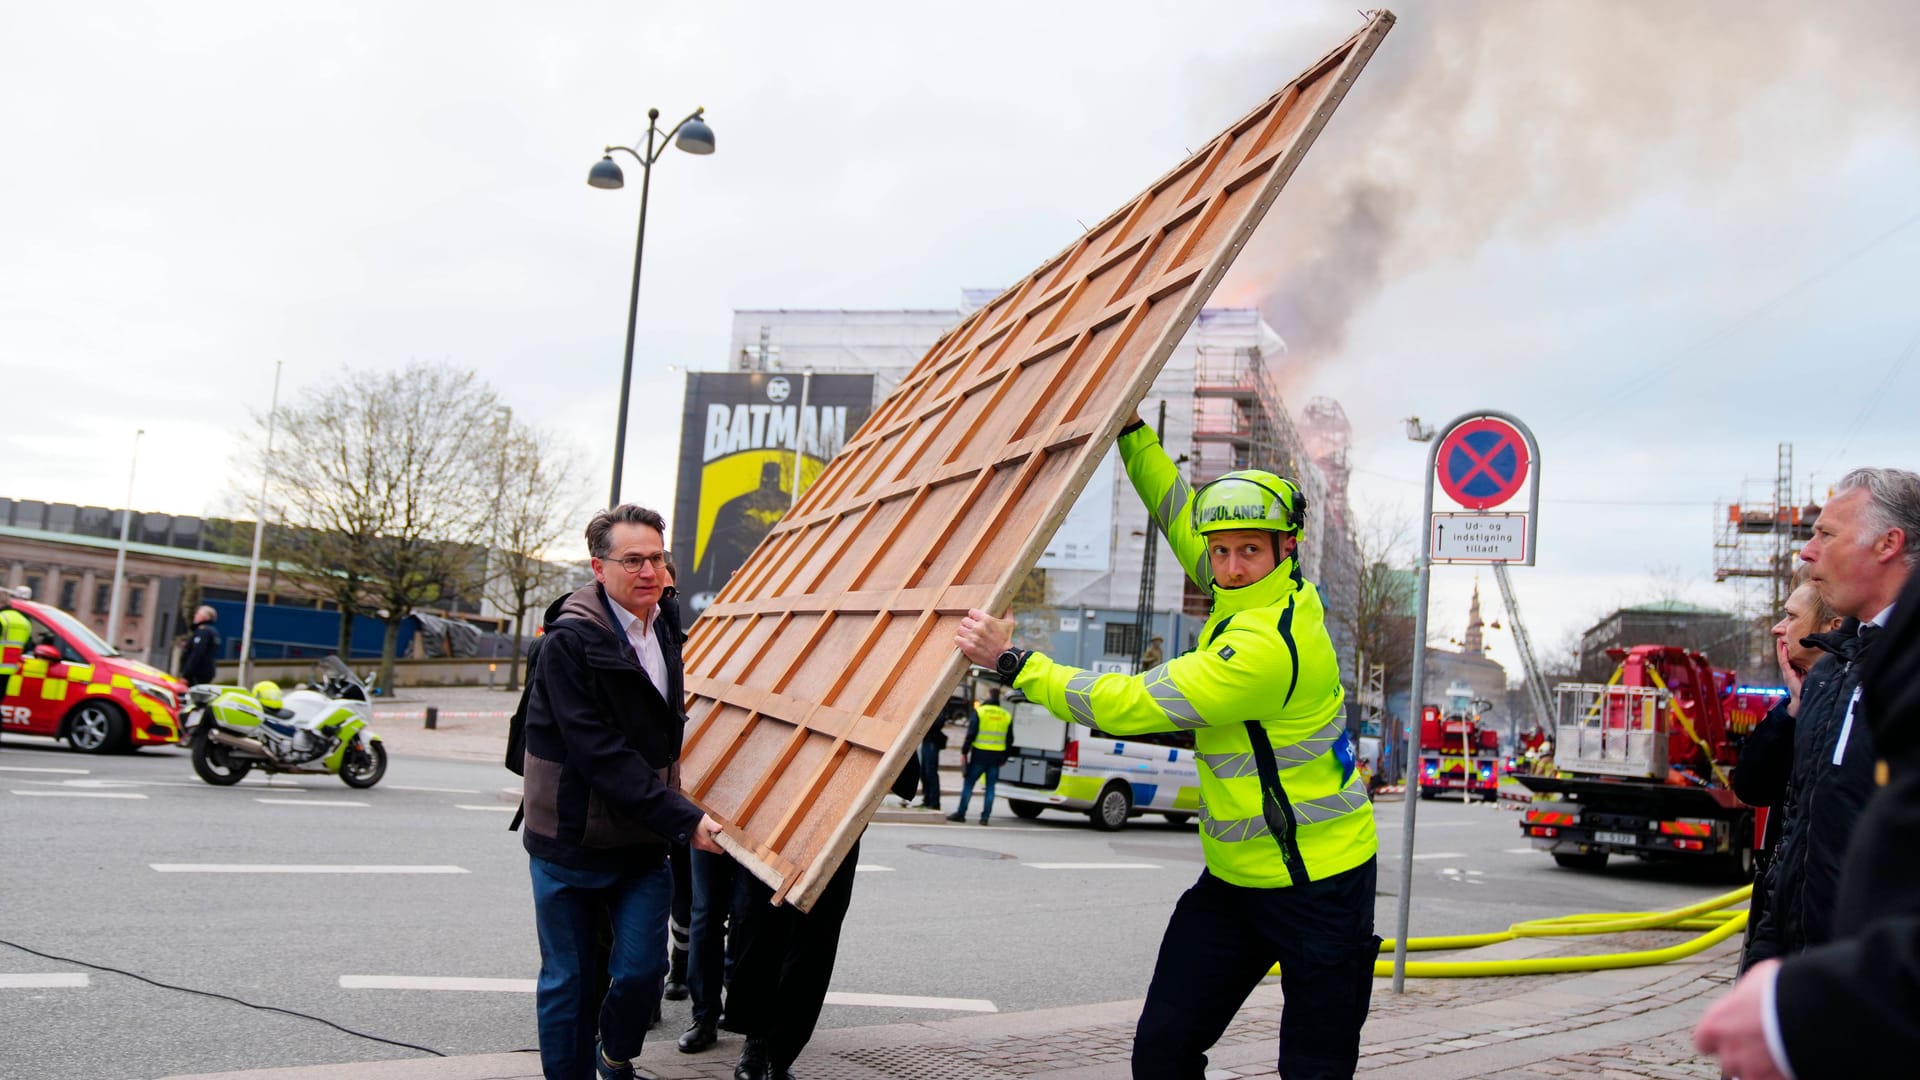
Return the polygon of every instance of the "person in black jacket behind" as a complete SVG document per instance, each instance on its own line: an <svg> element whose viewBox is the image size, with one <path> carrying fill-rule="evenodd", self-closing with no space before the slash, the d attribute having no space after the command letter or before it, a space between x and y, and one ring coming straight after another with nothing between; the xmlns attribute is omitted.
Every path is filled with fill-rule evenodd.
<svg viewBox="0 0 1920 1080"><path fill-rule="evenodd" d="M189 686L213 683L216 677L216 664L222 639L216 628L217 612L210 606L202 604L193 612L193 630L182 652L180 675Z"/></svg>
<svg viewBox="0 0 1920 1080"><path fill-rule="evenodd" d="M857 838L811 909L804 913L787 904L772 905L773 889L744 867L737 870L739 896L733 932L737 953L726 995L723 1028L746 1035L734 1074L735 1080L796 1080L792 1067L811 1037L823 1007L836 959L842 927L850 904L860 847ZM909 757L889 788L902 801L911 801L922 778L918 756Z"/></svg>
<svg viewBox="0 0 1920 1080"><path fill-rule="evenodd" d="M1855 718L1860 672L1873 650L1872 633L1858 634L1861 623L1883 625L1906 578L1915 549L1907 542L1911 522L1920 523L1920 476L1898 469L1856 469L1844 476L1814 525L1814 535L1800 555L1816 588L1836 613L1850 620L1839 630L1805 639L1831 655L1814 666L1802 688L1780 843L1767 879L1767 905L1753 933L1746 963L1790 954L1831 940L1833 910L1845 846L1872 790L1874 751L1867 725Z"/></svg>
<svg viewBox="0 0 1920 1080"><path fill-rule="evenodd" d="M678 635L659 623L665 523L657 512L625 504L596 514L585 529L596 582L570 595L549 627L530 681L525 729L522 837L529 856L542 965L536 991L542 1066L549 1080L643 1076L632 1066L654 1010L667 964L668 917L672 888L666 861L668 844L677 842L716 852L720 826L676 790L675 775L684 722ZM596 1018L589 1015L596 990L585 975L595 952L594 912L603 905L614 927L609 983Z"/></svg>
<svg viewBox="0 0 1920 1080"><path fill-rule="evenodd" d="M1834 919L1836 941L1782 961L1769 961L1744 977L1704 1015L1693 1036L1699 1050L1719 1056L1722 1072L1749 1080L1776 1080L1789 1062L1796 1080L1904 1078L1912 1075L1920 1053L1920 893L1920 745L1920 575L1912 575L1900 596L1862 679L1862 707L1881 758L1875 764L1875 792L1848 846Z"/></svg>
<svg viewBox="0 0 1920 1080"><path fill-rule="evenodd" d="M1788 693L1748 735L1730 781L1737 796L1750 806L1771 808L1766 822L1764 841L1756 855L1755 876L1742 970L1760 958L1753 955L1754 936L1767 906L1767 875L1780 840L1787 786L1792 771L1795 719L1800 705L1804 683L1811 669L1828 654L1805 640L1816 634L1830 633L1840 628L1845 621L1829 607L1803 573L1785 603L1785 616L1772 628L1778 665Z"/></svg>

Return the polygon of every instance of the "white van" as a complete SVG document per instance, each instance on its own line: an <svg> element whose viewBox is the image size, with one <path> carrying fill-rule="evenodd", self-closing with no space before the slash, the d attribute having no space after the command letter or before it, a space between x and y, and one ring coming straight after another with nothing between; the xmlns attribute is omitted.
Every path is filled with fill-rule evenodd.
<svg viewBox="0 0 1920 1080"><path fill-rule="evenodd" d="M999 774L997 795L1006 799L1017 817L1031 820L1048 808L1086 813L1096 828L1110 832L1122 828L1129 817L1156 811L1178 825L1193 819L1200 806L1199 782L1191 732L1157 733L1118 737L1056 718L1044 708L1014 695L1008 700L1013 716L1009 755Z"/></svg>

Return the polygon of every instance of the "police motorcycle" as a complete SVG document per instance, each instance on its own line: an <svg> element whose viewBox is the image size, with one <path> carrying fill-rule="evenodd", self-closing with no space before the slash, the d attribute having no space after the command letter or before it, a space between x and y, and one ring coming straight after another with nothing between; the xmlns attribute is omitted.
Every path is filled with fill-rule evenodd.
<svg viewBox="0 0 1920 1080"><path fill-rule="evenodd" d="M255 767L269 773L336 774L350 787L362 789L377 785L387 768L387 754L380 737L370 729L371 706L365 685L335 656L320 661L318 685L303 685L283 694L277 685L266 680L249 689L204 683L190 688L187 696L192 766L199 778L218 787L235 784Z"/></svg>

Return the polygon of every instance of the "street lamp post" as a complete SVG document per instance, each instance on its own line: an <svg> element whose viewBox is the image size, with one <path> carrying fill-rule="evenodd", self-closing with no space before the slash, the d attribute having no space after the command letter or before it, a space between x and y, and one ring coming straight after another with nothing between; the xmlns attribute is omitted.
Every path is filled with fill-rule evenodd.
<svg viewBox="0 0 1920 1080"><path fill-rule="evenodd" d="M132 512L132 498L139 443L144 433L144 428L136 431L130 463L127 500L122 515L122 525L110 593L109 610L105 636L109 644L116 648L122 607L121 598Z"/></svg>
<svg viewBox="0 0 1920 1080"><path fill-rule="evenodd" d="M589 186L616 191L624 186L623 172L610 156L616 150L626 152L639 161L643 172L642 190L619 404L609 507L619 505L629 404L633 354L651 169L669 143L688 153L699 155L711 154L715 148L714 134L703 118L704 108L697 108L664 134L658 128L659 109L648 109L649 125L643 150L622 146L606 146L601 160L592 167L588 179Z"/></svg>

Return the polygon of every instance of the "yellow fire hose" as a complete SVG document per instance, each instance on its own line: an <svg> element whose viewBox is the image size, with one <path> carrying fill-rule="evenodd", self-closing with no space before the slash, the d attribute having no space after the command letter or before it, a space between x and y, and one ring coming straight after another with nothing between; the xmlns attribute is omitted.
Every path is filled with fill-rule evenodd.
<svg viewBox="0 0 1920 1080"><path fill-rule="evenodd" d="M1648 966L1677 960L1699 953L1744 930L1748 917L1748 910L1727 910L1750 899L1751 885L1681 908L1656 912L1588 913L1521 921L1500 932L1408 939L1408 951L1465 950L1523 938L1576 936L1651 930L1703 931L1694 939L1663 948L1611 954L1561 956L1488 961L1408 961L1405 975L1412 977L1479 977L1577 972ZM1392 976L1393 960L1377 961L1374 976ZM1393 953L1396 941L1388 939L1381 946L1382 953ZM1276 964L1268 974L1277 976L1280 967Z"/></svg>

